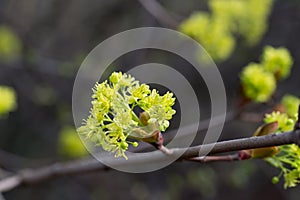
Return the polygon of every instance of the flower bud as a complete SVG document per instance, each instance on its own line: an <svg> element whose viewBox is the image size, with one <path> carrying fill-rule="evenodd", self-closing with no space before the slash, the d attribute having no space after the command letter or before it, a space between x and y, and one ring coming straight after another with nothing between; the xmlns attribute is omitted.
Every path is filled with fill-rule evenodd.
<svg viewBox="0 0 300 200"><path fill-rule="evenodd" d="M128 143L124 141L123 140L120 144L120 148L124 150L127 150L128 147Z"/></svg>
<svg viewBox="0 0 300 200"><path fill-rule="evenodd" d="M279 182L279 178L277 177L273 177L272 179L272 183L275 184L277 184Z"/></svg>
<svg viewBox="0 0 300 200"><path fill-rule="evenodd" d="M148 120L150 119L150 115L146 112L142 112L139 117L140 122L145 126L149 125L148 124Z"/></svg>
<svg viewBox="0 0 300 200"><path fill-rule="evenodd" d="M275 147L268 147L253 149L251 151L251 158L265 158L270 157L278 153L279 151L278 147L274 146Z"/></svg>
<svg viewBox="0 0 300 200"><path fill-rule="evenodd" d="M133 147L137 147L138 146L138 142L133 142L132 145Z"/></svg>

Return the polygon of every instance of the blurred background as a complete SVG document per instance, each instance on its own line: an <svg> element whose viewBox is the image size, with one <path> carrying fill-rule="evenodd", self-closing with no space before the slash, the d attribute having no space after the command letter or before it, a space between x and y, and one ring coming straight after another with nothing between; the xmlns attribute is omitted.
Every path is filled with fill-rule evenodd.
<svg viewBox="0 0 300 200"><path fill-rule="evenodd" d="M197 10L212 14L212 7L209 0L171 1L164 0L158 1L166 11L172 22L155 17L149 11L149 5L136 0L91 0L87 1L79 0L68 1L50 0L39 1L35 0L20 1L16 0L0 0L0 176L3 170L14 172L29 167L36 167L55 162L75 159L89 155L83 146L74 128L71 105L72 101L72 89L77 70L85 57L94 47L107 38L122 31L138 27L155 26L179 29L181 23ZM248 161L224 163L225 162L203 164L186 162L176 163L158 171L144 174L128 174L113 170L74 177L64 177L34 185L23 186L3 194L3 198L8 200L29 199L43 199L47 200L58 199L71 200L122 199L271 199L298 199L300 195L300 187L284 190L281 182L276 185L271 183L271 178L279 172L260 159ZM299 76L300 49L298 45L300 41L300 3L296 0L276 0L272 3L268 0L262 0L255 3L249 13L254 15L244 24L257 29L244 29L248 32L238 35L233 34L235 46L225 43L212 44L204 41L205 46L215 59L223 78L227 94L229 111L234 109L239 95L239 74L242 68L250 62L259 60L263 47L267 45L287 47L295 60L291 77L278 85L278 96L289 93L299 96L300 81ZM128 54L115 61L114 66L123 66L127 69L138 64L156 62L184 68L188 64L170 54L143 50ZM259 124L236 120L226 125L221 136L220 140L250 136ZM207 34L215 38L222 38L221 30L210 27ZM205 119L211 115L209 109L202 108L201 118ZM201 94L203 107L209 104L209 96ZM258 35L252 39L256 30ZM198 91L203 91L199 85ZM220 11L226 13L226 9Z"/></svg>

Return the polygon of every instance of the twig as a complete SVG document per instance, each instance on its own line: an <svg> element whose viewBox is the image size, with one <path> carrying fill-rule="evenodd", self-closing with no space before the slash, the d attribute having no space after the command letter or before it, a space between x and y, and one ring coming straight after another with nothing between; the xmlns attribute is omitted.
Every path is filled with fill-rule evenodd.
<svg viewBox="0 0 300 200"><path fill-rule="evenodd" d="M79 160L63 163L59 163L37 169L29 169L21 171L14 175L0 181L0 192L8 191L21 185L39 183L51 179L66 176L90 173L91 172L102 171L109 168L93 158ZM201 148L205 149L212 147L212 149L209 155L220 153L265 147L277 146L294 143L299 145L300 136L300 130L296 130L294 131L257 137L245 138L219 142L211 144L200 145L188 148L175 148L171 149L173 152L171 156L176 156L181 155L179 160L182 160L190 158L205 156L199 153ZM135 165L144 164L146 163L161 162L171 157L160 151L154 151L142 154L135 154L130 157L129 160L121 159L115 159L112 157L106 158L112 166Z"/></svg>
<svg viewBox="0 0 300 200"><path fill-rule="evenodd" d="M0 192L5 192L10 190L16 187L21 184L22 180L23 179L19 176L11 176L13 177L9 177L4 179L0 181Z"/></svg>
<svg viewBox="0 0 300 200"><path fill-rule="evenodd" d="M207 130L209 128L215 127L220 125L224 122L223 121L219 119L223 119L224 114L220 115L214 116L213 117L203 120L198 123L191 124L187 126L182 127L182 134L178 135L175 139L179 140L192 134L194 133L190 130L195 130L196 126L198 126L198 132ZM230 111L225 114L226 118L224 123L228 123L228 122L232 121L238 117L238 112L234 110ZM173 140L174 135L177 133L177 129L173 130L171 130L166 133L168 134L163 134L163 138L165 142L169 142L169 141ZM141 143L138 148L133 151L136 152L142 152L151 148L152 147L146 144L148 143Z"/></svg>
<svg viewBox="0 0 300 200"><path fill-rule="evenodd" d="M167 155L172 155L173 153L174 152L170 149L169 149L163 145L162 145L158 147L158 149Z"/></svg>
<svg viewBox="0 0 300 200"><path fill-rule="evenodd" d="M156 0L138 0L143 7L162 24L167 26L171 28L175 28L178 27L179 22L172 17L171 16Z"/></svg>
<svg viewBox="0 0 300 200"><path fill-rule="evenodd" d="M214 156L207 156L199 157L189 158L186 160L190 161L204 163L208 162L225 161L236 161L240 160L239 154L237 153L228 155Z"/></svg>

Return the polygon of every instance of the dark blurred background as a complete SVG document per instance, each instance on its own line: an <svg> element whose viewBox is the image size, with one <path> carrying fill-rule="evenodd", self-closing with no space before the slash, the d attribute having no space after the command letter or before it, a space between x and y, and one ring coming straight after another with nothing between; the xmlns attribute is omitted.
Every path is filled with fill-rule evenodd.
<svg viewBox="0 0 300 200"><path fill-rule="evenodd" d="M10 86L15 89L17 97L17 110L0 119L0 167L12 172L28 167L36 167L58 161L63 161L88 156L74 129L71 106L72 100L72 89L77 70L85 56L97 45L106 38L125 30L139 27L150 26L166 27L156 19L136 0L91 0L87 1L79 0L68 1L50 0L41 1L35 0L20 1L16 0L0 0L0 26L12 32L18 38L13 42L15 53L4 58L0 57L0 85ZM176 163L158 171L144 174L128 174L112 170L98 173L73 177L64 177L39 184L21 187L3 194L4 198L8 200L29 199L43 199L47 200L58 199L71 200L96 199L272 199L299 199L300 193L299 187L284 190L282 184L273 185L270 179L279 172L261 160L230 163L216 163L202 164L182 162ZM289 93L299 96L300 72L298 65L300 61L299 35L300 31L300 3L296 0L275 0L269 19L269 26L260 43L252 47L247 47L239 44L229 59L217 65L223 77L227 93L229 110L233 109L238 97L239 73L246 64L252 61L257 61L265 45L284 46L289 49L294 59L292 75L278 86L278 96ZM207 1L192 0L188 1L173 0L169 1L158 1L169 11L181 17L187 17L196 10L207 10ZM124 56L117 61L119 65L128 67L143 63L164 61L176 65L172 55L136 52L136 54ZM259 124L235 121L226 125L220 140L248 136ZM210 115L209 110L201 114L204 119Z"/></svg>

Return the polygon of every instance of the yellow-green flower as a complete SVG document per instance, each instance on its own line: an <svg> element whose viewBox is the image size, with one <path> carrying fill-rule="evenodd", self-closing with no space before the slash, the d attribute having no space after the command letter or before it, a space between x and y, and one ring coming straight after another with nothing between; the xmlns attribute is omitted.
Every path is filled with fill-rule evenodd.
<svg viewBox="0 0 300 200"><path fill-rule="evenodd" d="M294 144L279 146L279 153L278 153L272 157L266 158L265 160L275 167L280 169L281 173L273 178L273 183L278 183L279 179L283 177L285 182L284 185L285 188L294 187L300 183L300 149L298 145ZM290 118L286 113L274 112L270 113L272 114L267 114L264 121L267 123L277 121L279 126L277 131L281 132L288 131L292 131L298 118L297 114L294 118Z"/></svg>
<svg viewBox="0 0 300 200"><path fill-rule="evenodd" d="M198 41L208 52L211 57L216 61L224 61L230 56L234 49L236 41L234 36L237 35L249 45L254 45L258 43L267 29L267 20L272 6L273 0L241 0L243 1L235 0L210 0L208 5L210 12L195 12L188 18L181 23L179 27L180 31L188 35Z"/></svg>
<svg viewBox="0 0 300 200"><path fill-rule="evenodd" d="M269 72L264 70L259 64L254 63L250 63L249 65L244 68L242 72L240 77L243 89L244 95L248 98L256 102L264 102L268 101L271 96L274 92L276 88L276 81L272 73Z"/></svg>
<svg viewBox="0 0 300 200"><path fill-rule="evenodd" d="M115 84L119 82L122 77L122 73L120 72L113 72L110 77L110 82L113 84Z"/></svg>
<svg viewBox="0 0 300 200"><path fill-rule="evenodd" d="M289 76L293 62L292 58L289 52L286 48L274 48L270 46L268 46L264 48L263 54L261 59L262 61L261 62L264 68L272 73L279 79L283 79Z"/></svg>
<svg viewBox="0 0 300 200"><path fill-rule="evenodd" d="M284 107L284 108L286 112L289 116L293 117L298 113L298 109L300 104L300 99L298 97L291 95L285 95L282 99L282 101L281 102Z"/></svg>
<svg viewBox="0 0 300 200"><path fill-rule="evenodd" d="M235 45L235 41L228 28L227 23L224 23L223 19L213 17L204 12L197 12L192 15L180 25L179 30L184 33L190 36L199 42L207 50L209 54L214 60L218 61L222 61L229 57L233 50Z"/></svg>
<svg viewBox="0 0 300 200"><path fill-rule="evenodd" d="M129 103L131 104L136 103L141 99L142 99L149 95L151 91L149 86L145 84L141 84L140 86L136 87L134 87L130 90L131 94L132 94L130 100L129 98Z"/></svg>
<svg viewBox="0 0 300 200"><path fill-rule="evenodd" d="M159 131L165 131L169 125L169 121L176 112L171 108L174 104L175 100L172 93L168 92L161 97L156 89L150 90L149 86L145 84L141 84L133 77L127 74L119 72L113 72L109 78L109 81L105 81L101 83L97 83L93 89L92 102L92 107L90 111L90 115L84 122L82 126L77 131L87 139L102 147L106 151L113 152L116 157L126 157L125 152L128 148L130 144L135 147L138 146L138 143L129 141L128 139L136 130L149 130L145 129L145 122L141 122L134 110L137 106L148 114L153 123L148 126L158 127ZM153 129L148 129L152 131L155 131ZM152 132L146 134L152 134Z"/></svg>
<svg viewBox="0 0 300 200"><path fill-rule="evenodd" d="M293 118L289 118L289 116L285 113L281 113L277 111L278 112L273 112L270 114L266 114L265 118L264 119L265 123L278 122L278 131L283 132L287 131L291 131L294 127L295 121Z"/></svg>
<svg viewBox="0 0 300 200"><path fill-rule="evenodd" d="M265 1L257 0L244 0L244 8L242 12L242 15L237 16L237 20L238 26L237 34L241 35L245 40L248 45L254 45L258 43L259 42L266 31L268 27L268 16L269 16L274 0L263 0Z"/></svg>

